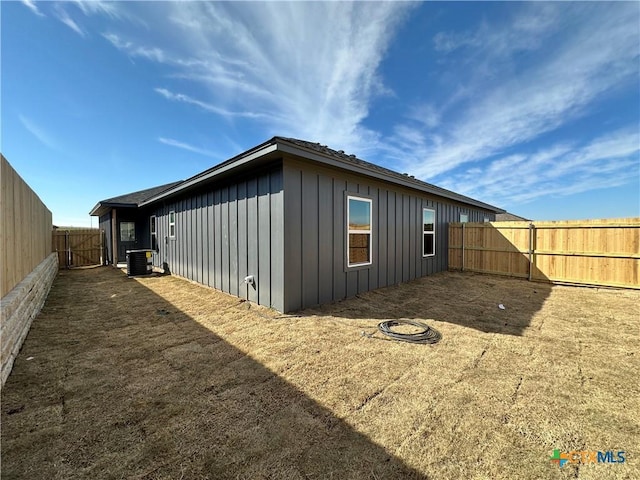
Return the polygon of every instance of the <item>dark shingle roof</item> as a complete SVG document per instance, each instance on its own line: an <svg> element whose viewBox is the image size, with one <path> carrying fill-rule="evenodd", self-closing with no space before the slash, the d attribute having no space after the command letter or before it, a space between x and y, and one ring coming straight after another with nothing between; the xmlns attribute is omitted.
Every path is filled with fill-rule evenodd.
<svg viewBox="0 0 640 480"><path fill-rule="evenodd" d="M114 197L108 199L102 200L91 210L90 215L99 215L103 214L105 209L111 206L126 206L137 207L140 203L161 193L183 182L182 181L178 181L162 185Z"/></svg>
<svg viewBox="0 0 640 480"><path fill-rule="evenodd" d="M183 181L179 181L159 186L122 195L101 201L100 203L132 204L136 206L140 203L173 187L182 182Z"/></svg>

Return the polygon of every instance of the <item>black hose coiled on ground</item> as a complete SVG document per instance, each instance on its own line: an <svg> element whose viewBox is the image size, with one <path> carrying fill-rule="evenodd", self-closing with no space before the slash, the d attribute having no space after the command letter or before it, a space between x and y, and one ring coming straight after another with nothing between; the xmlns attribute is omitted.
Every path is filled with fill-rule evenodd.
<svg viewBox="0 0 640 480"><path fill-rule="evenodd" d="M396 340L412 343L429 344L436 344L443 336L436 330L423 323L417 321L405 319L397 319L384 321L378 324L378 329L384 334ZM407 334L395 332L391 330L391 327L397 326L402 324L408 324L423 329L423 331L414 333Z"/></svg>

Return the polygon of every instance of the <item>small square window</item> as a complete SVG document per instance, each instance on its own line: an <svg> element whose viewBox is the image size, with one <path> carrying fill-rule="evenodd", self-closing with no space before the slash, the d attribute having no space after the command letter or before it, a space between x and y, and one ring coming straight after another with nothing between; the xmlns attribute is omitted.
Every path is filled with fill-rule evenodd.
<svg viewBox="0 0 640 480"><path fill-rule="evenodd" d="M136 240L135 235L135 222L126 222L122 221L124 222L120 222L120 242L133 242Z"/></svg>
<svg viewBox="0 0 640 480"><path fill-rule="evenodd" d="M175 238L175 211L170 211L169 214L169 237L171 238Z"/></svg>
<svg viewBox="0 0 640 480"><path fill-rule="evenodd" d="M463 223L467 223L469 220L468 214L464 213L461 213L460 216L460 222Z"/></svg>

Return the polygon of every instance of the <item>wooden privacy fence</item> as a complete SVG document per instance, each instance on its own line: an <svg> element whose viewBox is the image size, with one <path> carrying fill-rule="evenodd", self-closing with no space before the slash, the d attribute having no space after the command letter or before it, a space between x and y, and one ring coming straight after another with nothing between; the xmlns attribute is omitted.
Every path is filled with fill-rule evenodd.
<svg viewBox="0 0 640 480"><path fill-rule="evenodd" d="M544 222L531 222L451 223L449 227L449 268L453 269L521 277L540 281L621 287L640 289L640 218L623 219Z"/></svg>
<svg viewBox="0 0 640 480"><path fill-rule="evenodd" d="M53 249L58 255L58 263L59 267L76 267L94 265L102 265L104 256L104 230L90 228L88 229L55 229L52 237Z"/></svg>
<svg viewBox="0 0 640 480"><path fill-rule="evenodd" d="M13 168L5 158L0 153L1 161L0 179L1 183L0 208L0 297L4 297L9 292L42 262L52 251L49 239L51 234L52 224L52 215L37 195Z"/></svg>

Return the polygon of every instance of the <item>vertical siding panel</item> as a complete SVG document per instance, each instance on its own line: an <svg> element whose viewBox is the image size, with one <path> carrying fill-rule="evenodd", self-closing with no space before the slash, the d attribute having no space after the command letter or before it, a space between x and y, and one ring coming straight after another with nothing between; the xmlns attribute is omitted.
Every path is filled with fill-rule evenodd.
<svg viewBox="0 0 640 480"><path fill-rule="evenodd" d="M196 255L197 255L195 242L196 240L196 208L196 197L189 197L187 200L187 205L185 213L186 225L186 231L184 239L188 253L187 252L188 266L188 278L197 282L196 273Z"/></svg>
<svg viewBox="0 0 640 480"><path fill-rule="evenodd" d="M188 278L189 274L188 268L189 256L189 241L187 225L187 219L189 204L188 198L181 201L180 218L180 234L176 241L176 247L181 253L181 275Z"/></svg>
<svg viewBox="0 0 640 480"><path fill-rule="evenodd" d="M319 270L318 266L319 258L318 221L319 217L318 192L318 175L312 171L303 171L302 182L303 199L302 212L302 283L303 287L302 298L302 304L303 308L316 305L318 304L318 291L319 287L318 280Z"/></svg>
<svg viewBox="0 0 640 480"><path fill-rule="evenodd" d="M395 224L395 253L396 251L395 260L395 283L397 284L402 282L403 274L403 201L403 195L399 193L396 193L395 212L395 216L394 220Z"/></svg>
<svg viewBox="0 0 640 480"><path fill-rule="evenodd" d="M368 281L368 287L372 290L378 288L379 284L378 277L382 258L380 254L380 245L381 241L380 228L381 221L380 216L379 193L378 188L371 187L368 194L372 197L373 213L373 221L372 230L373 241L372 250L373 264L369 272Z"/></svg>
<svg viewBox="0 0 640 480"><path fill-rule="evenodd" d="M206 193L201 195L201 202L200 217L199 217L201 228L200 246L199 246L201 257L200 267L202 274L202 283L207 286L208 282L208 266L207 257L208 253L207 230L207 218L206 214L207 208L207 198Z"/></svg>
<svg viewBox="0 0 640 480"><path fill-rule="evenodd" d="M176 238L176 247L179 252L180 250L181 276L188 278L189 276L188 264L189 258L189 238L187 235L188 231L186 227L187 221L188 209L190 205L189 199L181 199L179 234Z"/></svg>
<svg viewBox="0 0 640 480"><path fill-rule="evenodd" d="M284 311L284 290L285 286L284 277L284 214L283 171L281 167L271 173L270 186L271 237L271 305L279 311Z"/></svg>
<svg viewBox="0 0 640 480"><path fill-rule="evenodd" d="M333 220L334 224L333 233L333 300L340 300L346 297L346 275L345 271L346 263L346 235L345 198L346 182L337 178L332 178L333 190Z"/></svg>
<svg viewBox="0 0 640 480"><path fill-rule="evenodd" d="M175 219L176 223L175 228L175 236L173 239L169 238L169 248L171 253L172 261L172 272L179 275L181 270L180 261L180 253L178 249L177 242L177 235L179 235L179 225L178 220L180 201L176 201L168 207L168 211L175 211ZM167 223L166 227L168 236L169 231L168 220L167 216Z"/></svg>
<svg viewBox="0 0 640 480"><path fill-rule="evenodd" d="M387 244L388 238L388 222L387 199L388 195L386 189L380 189L378 197L378 250L378 275L377 286L382 287L387 285L387 278L388 248Z"/></svg>
<svg viewBox="0 0 640 480"><path fill-rule="evenodd" d="M192 218L192 225L190 234L191 236L193 270L192 271L192 279L202 284L202 250L201 235L202 225L200 221L200 211L202 207L200 194L193 199Z"/></svg>
<svg viewBox="0 0 640 480"><path fill-rule="evenodd" d="M417 230L416 225L417 221L416 208L416 197L412 196L409 199L409 213L408 220L409 242L409 280L412 280L416 278L416 265L418 261L418 258L416 254L416 243Z"/></svg>
<svg viewBox="0 0 640 480"><path fill-rule="evenodd" d="M302 235L301 229L302 225L302 198L301 183L302 173L297 167L286 165L284 169L284 187L285 197L284 208L285 256L285 303L287 311L302 309Z"/></svg>
<svg viewBox="0 0 640 480"><path fill-rule="evenodd" d="M451 222L455 213L453 205L448 204L444 204L440 202L435 202L437 225L436 232L436 257L430 270L429 274L445 270L447 261L446 256L448 249L448 244L446 236L449 222Z"/></svg>
<svg viewBox="0 0 640 480"><path fill-rule="evenodd" d="M270 274L270 250L271 246L270 237L270 209L269 190L270 188L268 175L263 175L258 178L258 258L258 274L257 278L258 288L258 299L260 304L270 306L270 285L271 281Z"/></svg>
<svg viewBox="0 0 640 480"><path fill-rule="evenodd" d="M258 299L257 282L259 281L258 268L258 247L259 243L258 230L258 198L257 179L253 178L247 181L247 230L248 252L248 256L247 275L254 275L256 282L256 286L250 286L248 290L249 294L249 300L258 304Z"/></svg>
<svg viewBox="0 0 640 480"><path fill-rule="evenodd" d="M331 178L325 175L320 175L318 182L318 201L319 213L318 230L319 252L319 304L330 302L333 298L333 279L332 270L334 266L333 257L334 250L333 246L334 226L333 209L328 207L333 205L333 183Z"/></svg>
<svg viewBox="0 0 640 480"><path fill-rule="evenodd" d="M215 190L214 193L214 258L214 280L215 288L222 290L222 223L221 190Z"/></svg>
<svg viewBox="0 0 640 480"><path fill-rule="evenodd" d="M409 196L403 194L402 197L402 263L402 281L405 282L410 280L409 272L410 263L409 240Z"/></svg>
<svg viewBox="0 0 640 480"><path fill-rule="evenodd" d="M230 292L229 271L229 192L228 187L223 187L221 193L221 214L222 236L222 251L221 255L222 275L222 290L226 292Z"/></svg>
<svg viewBox="0 0 640 480"><path fill-rule="evenodd" d="M178 208L175 215L176 224L175 229L176 234L175 237L175 243L176 253L178 257L179 273L180 276L187 277L188 275L186 267L187 258L186 245L187 236L185 236L186 232L185 225L186 221L185 217L186 203L186 199L181 199L178 203Z"/></svg>
<svg viewBox="0 0 640 480"><path fill-rule="evenodd" d="M388 191L387 196L387 249L388 253L387 258L387 285L392 285L396 283L396 224L395 220L396 210L395 200L396 194L392 191Z"/></svg>
<svg viewBox="0 0 640 480"><path fill-rule="evenodd" d="M229 270L230 284L229 289L230 293L237 296L239 291L238 286L238 222L237 199L237 185L234 184L229 187Z"/></svg>
<svg viewBox="0 0 640 480"><path fill-rule="evenodd" d="M211 287L215 287L215 271L214 267L215 261L215 228L214 203L214 194L211 190L207 195L207 239L207 249L208 253L207 257L208 281L208 285Z"/></svg>
<svg viewBox="0 0 640 480"><path fill-rule="evenodd" d="M237 198L238 196L237 211L237 235L238 241L237 245L238 257L238 264L237 268L239 297L247 298L248 293L247 288L251 288L242 282L247 275L247 240L247 185L245 181L238 184Z"/></svg>

